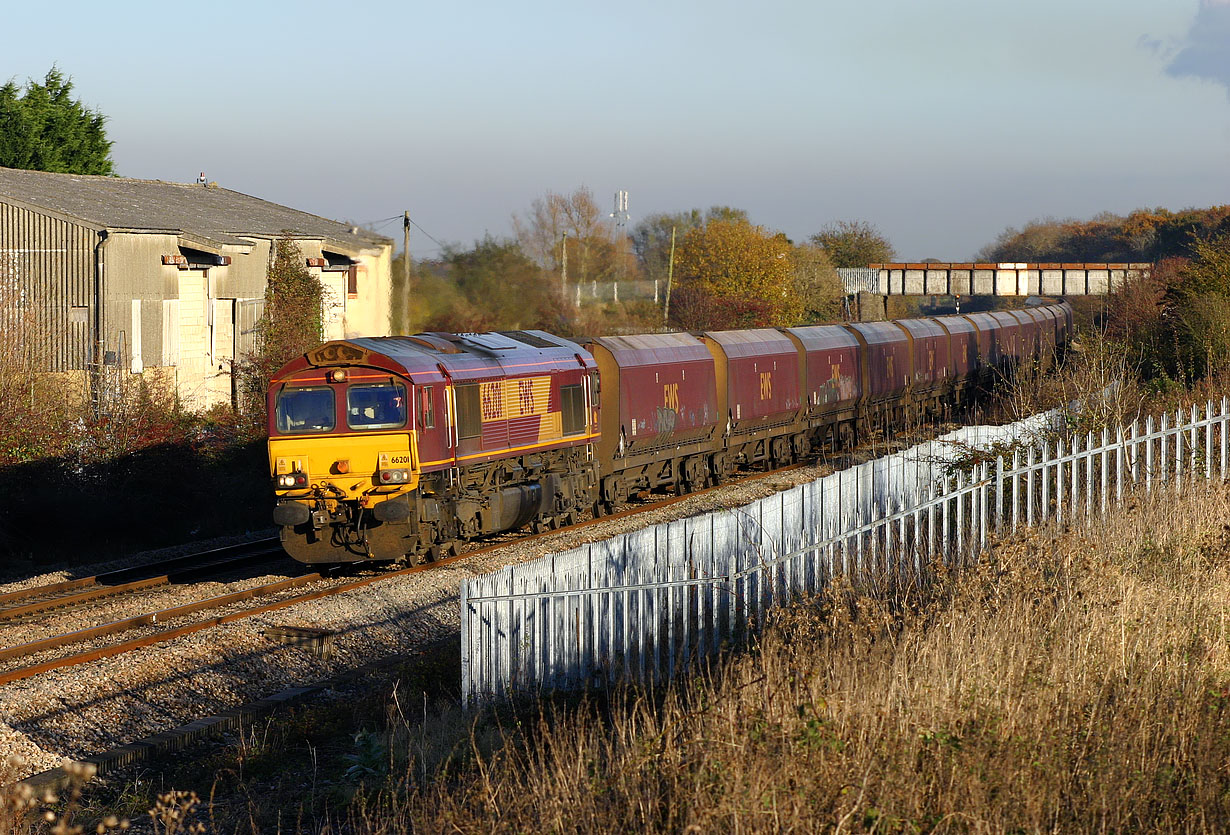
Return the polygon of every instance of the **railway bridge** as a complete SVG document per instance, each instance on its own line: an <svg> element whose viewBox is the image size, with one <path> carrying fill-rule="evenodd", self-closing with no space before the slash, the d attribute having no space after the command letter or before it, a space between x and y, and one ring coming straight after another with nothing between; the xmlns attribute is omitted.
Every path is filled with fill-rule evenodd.
<svg viewBox="0 0 1230 835"><path fill-rule="evenodd" d="M873 263L868 269L840 270L847 293L867 292L888 295L1026 296L1035 295L1059 297L1064 296L1104 295L1116 289L1131 277L1146 274L1152 269L1152 263L945 263Z"/></svg>

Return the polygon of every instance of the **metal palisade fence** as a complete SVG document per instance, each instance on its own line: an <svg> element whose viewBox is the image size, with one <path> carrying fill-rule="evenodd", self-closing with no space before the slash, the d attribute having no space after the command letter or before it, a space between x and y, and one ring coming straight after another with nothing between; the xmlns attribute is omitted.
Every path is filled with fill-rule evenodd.
<svg viewBox="0 0 1230 835"><path fill-rule="evenodd" d="M652 526L462 582L460 592L463 693L470 704L520 692L606 686L618 680L661 681L755 629L773 607L821 590L837 576L872 582L914 581L939 562L954 567L976 559L991 535L1051 520L1061 523L1104 511L1132 489L1175 489L1195 478L1226 478L1230 405L1223 401L1115 430L1077 436L1055 432L1059 413L1049 413L1004 427L969 427L940 439L778 493L748 505Z"/></svg>

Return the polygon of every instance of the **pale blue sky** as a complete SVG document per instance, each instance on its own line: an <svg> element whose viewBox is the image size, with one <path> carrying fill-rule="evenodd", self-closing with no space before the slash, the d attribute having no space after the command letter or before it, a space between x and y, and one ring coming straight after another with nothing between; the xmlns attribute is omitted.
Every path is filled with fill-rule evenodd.
<svg viewBox="0 0 1230 835"><path fill-rule="evenodd" d="M510 217L546 191L588 186L605 208L618 188L629 191L632 222L650 213L724 204L746 209L756 221L800 241L835 219L864 219L880 227L906 259L964 260L1007 227L1041 216L1078 217L1145 206L1180 208L1230 202L1230 6L1226 0L971 0L824 2L759 1L493 2L218 2L202 5L120 1L110 4L59 2L5 9L0 79L41 77L53 62L73 77L78 96L107 115L119 174L191 182L199 172L229 188L341 220L368 222L407 210L432 237L467 245L485 233L510 234ZM435 255L437 245L415 230L410 245L417 257ZM400 240L399 223L381 229Z"/></svg>

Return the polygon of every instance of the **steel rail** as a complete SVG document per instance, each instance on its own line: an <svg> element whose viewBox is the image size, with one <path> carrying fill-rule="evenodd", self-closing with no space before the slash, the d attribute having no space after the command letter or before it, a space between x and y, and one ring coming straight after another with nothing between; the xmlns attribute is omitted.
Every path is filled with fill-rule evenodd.
<svg viewBox="0 0 1230 835"><path fill-rule="evenodd" d="M11 620L46 611L78 605L107 597L121 595L169 584L197 573L245 563L281 552L276 537L236 546L185 555L149 565L123 569L94 576L19 590L0 595L0 604L36 599L32 602L0 609L0 621ZM146 575L161 570L165 573L125 582L123 577Z"/></svg>
<svg viewBox="0 0 1230 835"><path fill-rule="evenodd" d="M513 545L659 509L738 484L759 480L804 467L798 463L788 467L757 473L687 494L671 497L559 528L519 537L513 542L492 543L450 557L354 580L259 606L160 631L131 640L62 657L0 673L0 686L48 672L122 654L251 617L355 590L385 580L431 570ZM0 661L12 660L45 651L134 629L271 594L327 578L318 572L102 625L0 650Z"/></svg>

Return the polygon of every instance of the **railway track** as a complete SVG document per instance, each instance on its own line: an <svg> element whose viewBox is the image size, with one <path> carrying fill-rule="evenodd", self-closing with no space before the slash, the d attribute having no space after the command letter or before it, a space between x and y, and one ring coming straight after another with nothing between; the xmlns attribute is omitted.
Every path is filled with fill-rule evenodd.
<svg viewBox="0 0 1230 835"><path fill-rule="evenodd" d="M148 565L121 569L92 576L0 594L0 623L19 622L51 611L70 608L110 597L129 594L172 584L190 582L198 578L243 567L261 564L284 558L278 539L271 537L251 542L180 556Z"/></svg>
<svg viewBox="0 0 1230 835"><path fill-rule="evenodd" d="M521 543L659 509L736 484L765 479L804 466L796 465L786 468L750 474L734 481L681 496L670 497L553 530L519 536L514 539L486 544L433 562L380 573L355 579L339 580L322 572L313 572L251 588L0 649L0 685L21 681L56 669L63 669L130 652L198 632L311 601L348 592L389 579L431 570L505 548L514 542ZM141 629L148 631L135 638L30 663L22 663L42 654ZM158 629L157 625L275 595L278 600ZM326 582L326 587L285 596L288 591ZM172 572L164 572L162 576L129 581L134 584L161 579ZM98 578L84 578L80 583Z"/></svg>

